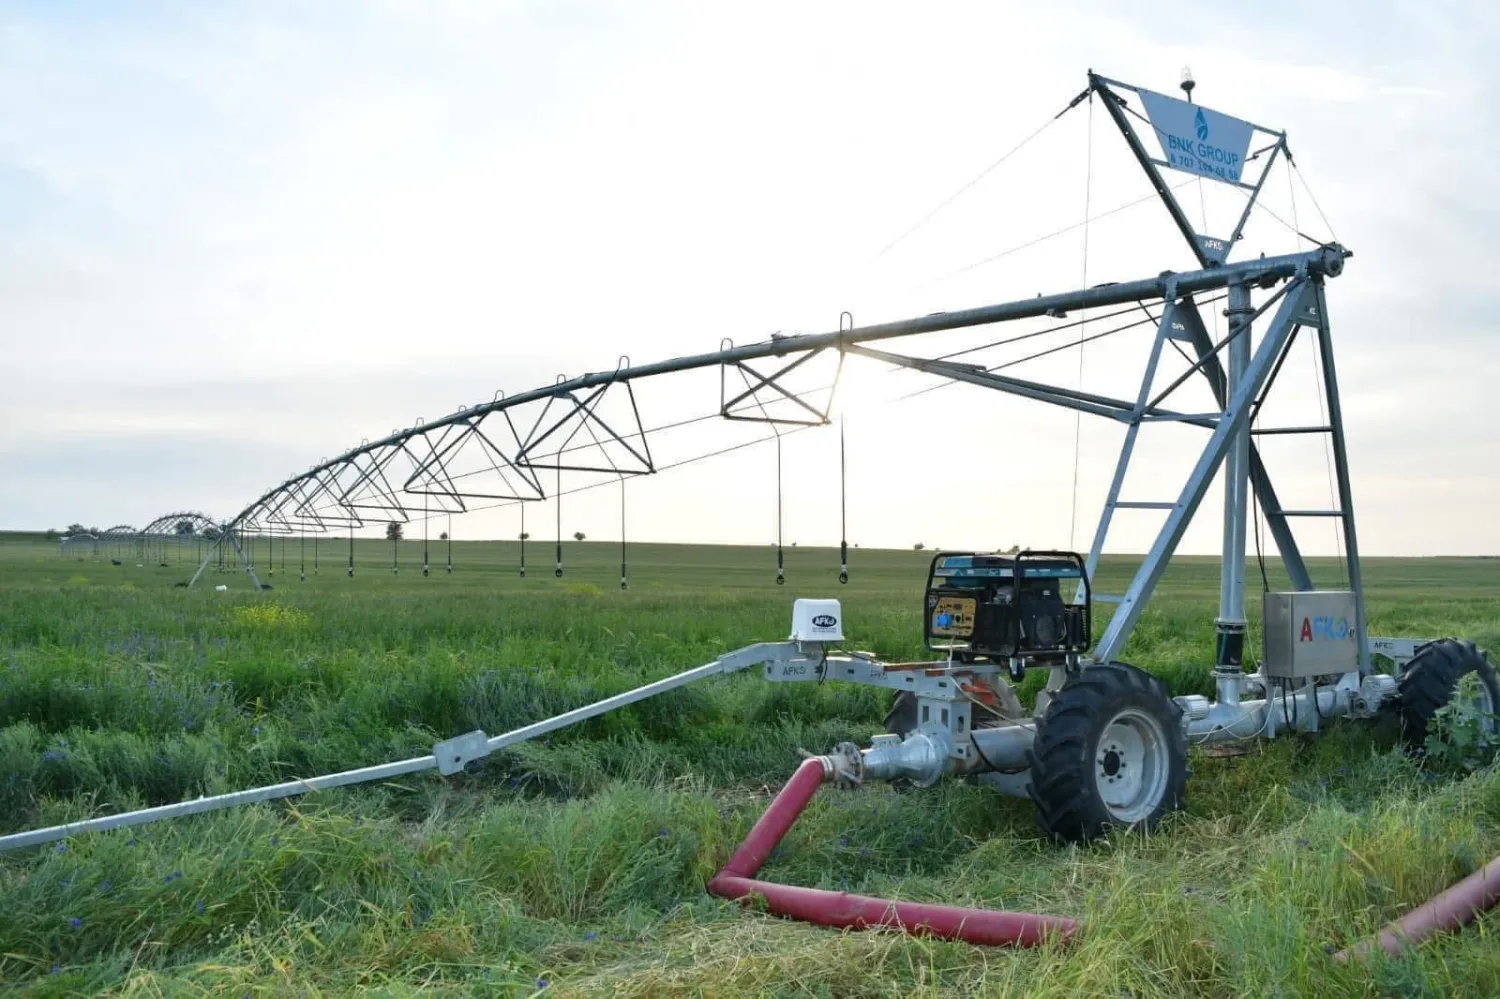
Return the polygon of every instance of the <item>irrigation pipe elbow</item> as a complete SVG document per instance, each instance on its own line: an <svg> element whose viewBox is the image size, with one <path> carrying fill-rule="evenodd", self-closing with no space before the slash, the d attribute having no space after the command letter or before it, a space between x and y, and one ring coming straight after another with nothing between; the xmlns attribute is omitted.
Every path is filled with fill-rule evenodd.
<svg viewBox="0 0 1500 999"><path fill-rule="evenodd" d="M748 904L763 904L771 913L820 925L859 930L876 927L894 928L913 935L927 935L991 946L1033 946L1050 939L1065 940L1078 931L1079 923L1064 917L890 900L832 891L777 884L754 879L756 874L824 781L833 778L838 769L832 757L815 757L805 760L770 805L723 868L707 883L710 894Z"/></svg>

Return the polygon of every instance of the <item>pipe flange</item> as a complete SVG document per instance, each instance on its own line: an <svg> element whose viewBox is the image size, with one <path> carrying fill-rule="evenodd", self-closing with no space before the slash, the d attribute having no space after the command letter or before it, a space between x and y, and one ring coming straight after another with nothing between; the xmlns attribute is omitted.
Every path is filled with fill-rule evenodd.
<svg viewBox="0 0 1500 999"><path fill-rule="evenodd" d="M860 747L852 742L846 741L838 744L830 755L824 757L830 778L837 786L849 788L856 787L863 783L865 776L864 757Z"/></svg>

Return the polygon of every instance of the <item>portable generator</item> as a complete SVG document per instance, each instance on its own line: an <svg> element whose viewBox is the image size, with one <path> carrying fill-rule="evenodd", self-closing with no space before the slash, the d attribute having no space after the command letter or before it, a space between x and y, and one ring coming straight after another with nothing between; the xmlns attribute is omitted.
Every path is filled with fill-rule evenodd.
<svg viewBox="0 0 1500 999"><path fill-rule="evenodd" d="M926 589L925 639L927 647L969 662L981 658L1008 664L1014 671L1033 664L1050 664L1087 649L1091 639L1091 594L1083 557L1077 553L1058 551L1022 551L1011 554L938 553L931 562ZM1064 599L1063 586L1077 586L1076 600Z"/></svg>

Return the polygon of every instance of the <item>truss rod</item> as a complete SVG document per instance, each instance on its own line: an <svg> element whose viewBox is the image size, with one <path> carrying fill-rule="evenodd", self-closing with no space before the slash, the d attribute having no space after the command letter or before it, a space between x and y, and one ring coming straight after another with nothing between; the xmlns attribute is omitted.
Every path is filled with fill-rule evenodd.
<svg viewBox="0 0 1500 999"><path fill-rule="evenodd" d="M1073 389L1002 375L980 367L906 356L861 346L849 346L848 352L897 366L906 367L958 381L974 384L1124 422L1138 418L1134 412L1134 404L1128 401ZM1219 414L1185 414L1152 408L1150 416L1211 429L1216 426Z"/></svg>
<svg viewBox="0 0 1500 999"><path fill-rule="evenodd" d="M1089 72L1089 88L1100 94L1102 104L1127 143L1132 153L1195 256L1200 266L1206 268L1213 266L1213 262L1198 240L1196 231L1133 129L1126 120L1122 111L1123 99L1107 85L1113 82Z"/></svg>
<svg viewBox="0 0 1500 999"><path fill-rule="evenodd" d="M1166 299L1224 287L1235 282L1266 284L1301 276L1338 276L1350 252L1335 244L1306 252L1266 258L1183 273L1164 273L1152 278L919 317L826 333L789 336L764 342L609 371L591 373L456 412L444 418L398 432L355 449L277 485L250 504L231 524L236 524L298 480L313 477L324 470L353 462L356 458L391 448L418 434L437 432L451 425L528 403L616 382L763 358L913 335L925 334L1040 316L1061 310L1104 308L1156 299ZM362 474L357 481L362 484L368 473L357 465Z"/></svg>
<svg viewBox="0 0 1500 999"><path fill-rule="evenodd" d="M1274 435L1324 434L1332 432L1332 427L1327 425L1319 425L1317 426L1300 426L1265 428L1253 428L1250 433L1255 436Z"/></svg>

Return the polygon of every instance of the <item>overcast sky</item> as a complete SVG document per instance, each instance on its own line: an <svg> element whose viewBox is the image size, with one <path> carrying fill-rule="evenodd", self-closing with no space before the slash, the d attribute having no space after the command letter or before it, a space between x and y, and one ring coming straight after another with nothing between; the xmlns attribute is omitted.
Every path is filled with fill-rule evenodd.
<svg viewBox="0 0 1500 999"><path fill-rule="evenodd" d="M394 427L566 375L757 340L777 330L831 330L847 308L863 323L1192 268L1191 258L1154 203L1116 214L1084 228L979 266L972 264L1150 193L1102 111L1083 104L888 252L880 249L1053 115L1083 88L1087 69L1173 94L1184 63L1193 66L1202 103L1287 132L1307 187L1277 168L1266 183L1265 206L1318 239L1335 234L1356 256L1329 288L1363 549L1374 554L1500 553L1500 436L1489 400L1500 371L1496 340L1500 148L1493 58L1500 18L1488 3L860 3L256 2L0 4L0 352L0 528L144 522L176 508L228 518L278 480ZM965 387L888 405L925 382L851 368L847 413L849 538L870 545L1087 545L1120 431L1084 421L1074 514L1074 416ZM768 542L775 534L775 452L764 446L631 485L630 532L639 539ZM790 543L838 541L837 432L819 430L784 441L784 530ZM1150 339L1141 335L1041 363L1031 376L1132 396ZM1266 455L1288 506L1330 506L1324 448L1309 440ZM1129 483L1135 499L1173 498L1202 433L1167 431ZM600 490L565 500L564 533L618 536L618 491ZM640 387L648 420L715 407L717 376L657 395ZM1317 420L1312 355L1290 360L1283 418ZM1179 191L1195 218L1223 234L1227 189L1191 181ZM1258 215L1237 255L1292 252L1299 241L1271 217ZM457 537L513 536L517 512L500 508L455 523ZM1158 514L1129 513L1110 547L1141 551L1156 531ZM1218 500L1211 496L1185 548L1216 550ZM680 458L735 438L727 427L677 442ZM1307 551L1329 552L1335 539L1326 520L1303 531ZM531 515L547 537L556 513L539 504Z"/></svg>

